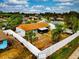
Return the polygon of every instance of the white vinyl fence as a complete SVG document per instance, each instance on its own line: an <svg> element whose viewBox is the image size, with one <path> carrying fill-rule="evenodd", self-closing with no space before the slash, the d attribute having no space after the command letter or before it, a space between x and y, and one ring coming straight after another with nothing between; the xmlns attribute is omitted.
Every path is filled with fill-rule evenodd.
<svg viewBox="0 0 79 59"><path fill-rule="evenodd" d="M46 54L46 56L49 56L64 46L73 40L77 37L79 36L79 32L76 33L63 40L49 47L41 52L42 53Z"/></svg>
<svg viewBox="0 0 79 59"><path fill-rule="evenodd" d="M5 30L4 33L8 34L6 33L11 34L16 38L17 38L17 40L24 44L24 46L36 56L37 56L37 59L45 59L52 54L67 44L73 40L77 37L79 36L79 32L76 33L61 41L49 47L42 51L41 51L30 43L19 35L14 32L15 31L9 30Z"/></svg>
<svg viewBox="0 0 79 59"><path fill-rule="evenodd" d="M13 37L14 37L19 41L30 51L36 56L38 56L39 52L41 52L39 49L34 46L29 42L23 38L19 35L14 32L15 31L9 30L4 30L6 31L2 31L6 34L13 35Z"/></svg>

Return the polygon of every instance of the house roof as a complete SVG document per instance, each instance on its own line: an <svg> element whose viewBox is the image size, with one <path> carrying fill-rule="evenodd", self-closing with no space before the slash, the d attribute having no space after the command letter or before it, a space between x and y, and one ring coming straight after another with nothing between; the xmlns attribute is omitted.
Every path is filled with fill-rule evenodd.
<svg viewBox="0 0 79 59"><path fill-rule="evenodd" d="M26 24L22 24L17 27L18 28L20 28L26 31L38 29L39 28L48 27L48 23L44 22L40 22L36 23Z"/></svg>

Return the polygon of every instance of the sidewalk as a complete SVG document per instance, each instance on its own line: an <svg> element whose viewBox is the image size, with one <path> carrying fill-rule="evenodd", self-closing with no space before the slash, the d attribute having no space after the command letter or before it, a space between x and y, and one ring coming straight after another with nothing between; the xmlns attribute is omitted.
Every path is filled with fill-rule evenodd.
<svg viewBox="0 0 79 59"><path fill-rule="evenodd" d="M68 59L78 59L79 57L79 46L72 54Z"/></svg>

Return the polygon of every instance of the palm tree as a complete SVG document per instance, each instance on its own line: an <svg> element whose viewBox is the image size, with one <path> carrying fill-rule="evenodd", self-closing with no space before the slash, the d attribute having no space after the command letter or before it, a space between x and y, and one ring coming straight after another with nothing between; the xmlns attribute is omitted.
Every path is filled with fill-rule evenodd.
<svg viewBox="0 0 79 59"><path fill-rule="evenodd" d="M26 34L25 38L30 41L31 41L31 44L36 38L36 32L35 34L34 30L29 30L31 31L27 31Z"/></svg>
<svg viewBox="0 0 79 59"><path fill-rule="evenodd" d="M8 18L7 19L6 26L5 24L6 29L15 29L17 25L18 27L19 23L20 25L22 21L22 16L20 14L19 16L15 18L14 14L13 16L12 16Z"/></svg>
<svg viewBox="0 0 79 59"><path fill-rule="evenodd" d="M70 16L69 21L70 19L70 24L69 24L72 29L73 33L74 33L79 30L79 19L75 16L71 15L73 16Z"/></svg>
<svg viewBox="0 0 79 59"><path fill-rule="evenodd" d="M62 25L58 25L57 24L56 29L52 30L52 38L54 42L58 42L59 40L59 34L62 33L63 30L62 29L63 26Z"/></svg>
<svg viewBox="0 0 79 59"><path fill-rule="evenodd" d="M79 20L76 15L72 14L67 15L65 17L65 21L68 27L68 28L72 29L73 33L75 33L78 29L79 31Z"/></svg>

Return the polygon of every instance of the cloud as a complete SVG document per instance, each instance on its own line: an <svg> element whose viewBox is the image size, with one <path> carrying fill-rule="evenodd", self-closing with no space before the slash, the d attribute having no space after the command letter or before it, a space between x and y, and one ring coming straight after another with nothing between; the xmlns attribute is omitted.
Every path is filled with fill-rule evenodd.
<svg viewBox="0 0 79 59"><path fill-rule="evenodd" d="M59 13L64 12L71 10L72 9L72 10L76 9L75 10L77 9L77 12L79 10L79 9L78 9L74 7L72 6L76 6L74 5L79 3L79 0L74 0L76 1L72 0L51 0L53 1L48 0L32 0L34 2L35 1L35 2L38 1L37 3L34 3L30 2L31 0L4 0L6 1L4 3L0 3L0 10L8 12L8 11L11 12L18 12L31 13L38 13L43 12L41 13L48 12L61 12ZM42 4L37 4L38 2L40 3L41 2L45 2L43 4L41 3ZM50 4L51 2L53 4L52 5ZM54 6L53 3L55 4ZM48 5L47 3L48 1ZM71 7L72 7L72 8L71 8Z"/></svg>
<svg viewBox="0 0 79 59"><path fill-rule="evenodd" d="M58 3L55 4L58 5L66 5L64 6L68 5L66 6L70 5L69 6L75 5L74 4L73 0L52 0Z"/></svg>
<svg viewBox="0 0 79 59"><path fill-rule="evenodd" d="M77 1L73 1L73 3L78 3L79 5L79 0L75 0Z"/></svg>
<svg viewBox="0 0 79 59"><path fill-rule="evenodd" d="M41 11L42 10L31 9L27 12L30 13L40 13Z"/></svg>
<svg viewBox="0 0 79 59"><path fill-rule="evenodd" d="M54 10L58 11L56 10L61 10L65 7L61 6L55 6L57 7L52 7L52 11L56 11Z"/></svg>
<svg viewBox="0 0 79 59"><path fill-rule="evenodd" d="M44 10L45 6L41 5L33 5L33 6L29 8L29 12L34 13L34 12L37 13L44 12Z"/></svg>
<svg viewBox="0 0 79 59"><path fill-rule="evenodd" d="M24 7L28 7L29 6L28 1L29 0L7 0L9 1L5 2L8 6L9 8L9 6L12 7L17 7L21 8Z"/></svg>
<svg viewBox="0 0 79 59"><path fill-rule="evenodd" d="M25 10L22 10L28 8L29 4L28 5L28 0L6 0L8 1L5 0L4 3L0 3L0 8L3 8L1 9L0 9L1 11L12 12L23 12Z"/></svg>
<svg viewBox="0 0 79 59"><path fill-rule="evenodd" d="M26 4L27 2L27 0L8 0L8 3L19 4Z"/></svg>
<svg viewBox="0 0 79 59"><path fill-rule="evenodd" d="M35 0L35 1L39 1L37 2L41 1L42 2L46 2L50 0Z"/></svg>
<svg viewBox="0 0 79 59"><path fill-rule="evenodd" d="M0 3L0 7L5 7L8 6L4 3Z"/></svg>
<svg viewBox="0 0 79 59"><path fill-rule="evenodd" d="M47 1L49 0L42 0L46 2Z"/></svg>
<svg viewBox="0 0 79 59"><path fill-rule="evenodd" d="M32 9L43 9L45 7L42 5L36 5L32 6Z"/></svg>
<svg viewBox="0 0 79 59"><path fill-rule="evenodd" d="M70 10L70 8L65 6L54 6L53 8L52 6L51 12L61 13L65 12L69 12Z"/></svg>
<svg viewBox="0 0 79 59"><path fill-rule="evenodd" d="M33 12L37 13L44 12L42 13L47 12L60 12L61 13L65 11L69 11L69 8L65 6L52 6L48 7L50 6L37 5L38 6L32 6L32 8L30 8L29 12L35 13Z"/></svg>
<svg viewBox="0 0 79 59"><path fill-rule="evenodd" d="M74 0L54 0L52 1L59 2L70 2Z"/></svg>
<svg viewBox="0 0 79 59"><path fill-rule="evenodd" d="M47 12L48 11L51 11L51 8L50 7L46 7Z"/></svg>
<svg viewBox="0 0 79 59"><path fill-rule="evenodd" d="M70 6L74 5L74 3L66 2L61 2L63 3L58 3L55 5L72 5Z"/></svg>

